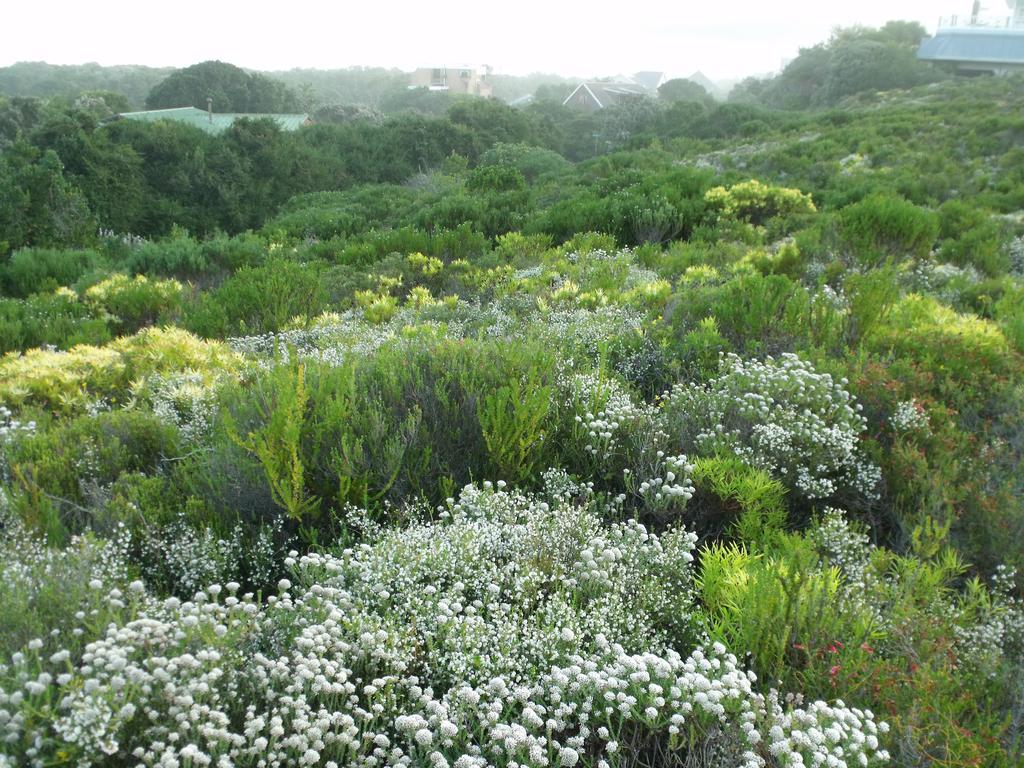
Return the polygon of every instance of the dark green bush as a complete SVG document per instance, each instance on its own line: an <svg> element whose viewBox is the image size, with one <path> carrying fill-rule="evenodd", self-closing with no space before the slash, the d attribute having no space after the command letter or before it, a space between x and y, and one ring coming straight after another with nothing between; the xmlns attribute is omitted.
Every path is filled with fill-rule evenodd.
<svg viewBox="0 0 1024 768"><path fill-rule="evenodd" d="M218 338L232 335L269 333L279 331L296 317L314 317L322 312L326 305L326 291L321 281L322 264L303 264L283 257L274 257L259 267L244 267L213 291L203 294L186 314L185 324L188 329L207 338Z"/></svg>
<svg viewBox="0 0 1024 768"><path fill-rule="evenodd" d="M843 239L851 250L855 260L865 266L876 266L888 257L902 258L911 257L921 258L928 255L939 234L939 218L932 212L921 208L898 197L882 194L875 194L840 211L840 227Z"/></svg>
<svg viewBox="0 0 1024 768"><path fill-rule="evenodd" d="M95 512L105 504L108 486L126 473L155 473L170 459L178 455L178 432L151 413L139 410L115 410L81 417L54 426L18 442L8 457L15 492L18 497L17 510L29 527L39 530L53 508L59 513L59 527L54 529L51 524L41 530L49 534L79 532L94 528L97 521Z"/></svg>
<svg viewBox="0 0 1024 768"><path fill-rule="evenodd" d="M7 296L23 298L35 293L48 293L59 287L71 286L86 273L104 264L102 257L94 250L60 250L31 248L15 251L0 267L0 285Z"/></svg>
<svg viewBox="0 0 1024 768"><path fill-rule="evenodd" d="M40 293L23 300L15 299L0 299L0 353L50 345L63 349L79 344L101 344L112 339L112 334L106 319L95 316L88 306L77 300L74 294L60 293Z"/></svg>

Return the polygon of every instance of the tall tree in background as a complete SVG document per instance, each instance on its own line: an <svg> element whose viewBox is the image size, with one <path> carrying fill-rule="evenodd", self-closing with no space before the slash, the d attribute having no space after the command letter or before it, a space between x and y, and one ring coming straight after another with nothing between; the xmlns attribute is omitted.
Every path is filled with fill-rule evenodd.
<svg viewBox="0 0 1024 768"><path fill-rule="evenodd" d="M667 81L658 87L658 98L668 103L685 102L698 102L708 104L713 103L713 98L702 85L686 78L676 78Z"/></svg>
<svg viewBox="0 0 1024 768"><path fill-rule="evenodd" d="M95 232L95 220L82 193L65 179L60 158L53 150L42 150L20 141L0 155L0 253L29 245L48 247L75 247L88 242Z"/></svg>
<svg viewBox="0 0 1024 768"><path fill-rule="evenodd" d="M191 106L203 109L207 108L207 99L212 97L214 109L219 112L265 113L297 112L299 108L299 96L282 82L260 74L250 74L236 66L221 61L207 61L176 71L153 88L146 100L147 109L156 109Z"/></svg>

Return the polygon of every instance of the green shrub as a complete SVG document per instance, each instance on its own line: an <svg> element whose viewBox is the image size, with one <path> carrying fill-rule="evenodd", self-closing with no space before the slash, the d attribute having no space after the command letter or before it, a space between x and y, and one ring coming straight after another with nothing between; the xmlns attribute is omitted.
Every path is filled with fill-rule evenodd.
<svg viewBox="0 0 1024 768"><path fill-rule="evenodd" d="M798 213L814 213L816 209L811 197L797 189L772 186L753 179L727 187L714 187L705 193L704 199L712 209L718 211L724 218L733 218L756 225L761 225L778 216L788 216Z"/></svg>
<svg viewBox="0 0 1024 768"><path fill-rule="evenodd" d="M134 410L116 410L76 418L19 441L9 453L7 459L18 497L15 506L27 526L38 530L40 523L46 519L50 506L58 510L62 531L74 533L97 528L95 510L103 506L106 487L126 473L154 473L169 459L178 454L177 431L150 413ZM52 529L37 531L53 535Z"/></svg>
<svg viewBox="0 0 1024 768"><path fill-rule="evenodd" d="M938 251L938 259L964 267L972 266L987 276L998 276L1006 273L1010 265L1009 257L1006 247L1006 238L1002 229L992 218L988 212L972 207L961 201L948 201L939 208L940 223L939 236L943 239Z"/></svg>
<svg viewBox="0 0 1024 768"><path fill-rule="evenodd" d="M50 293L40 293L23 300L15 299L0 299L0 354L48 345L63 349L79 344L101 344L109 341L112 335L106 318L94 316L89 307L78 299L78 295L72 291L65 289Z"/></svg>
<svg viewBox="0 0 1024 768"><path fill-rule="evenodd" d="M568 161L557 153L540 147L523 144L496 143L481 155L478 163L479 167L504 165L512 167L519 171L526 181L532 183L542 177L563 173L571 167Z"/></svg>
<svg viewBox="0 0 1024 768"><path fill-rule="evenodd" d="M232 335L271 333L282 330L297 317L313 317L325 310L326 292L321 280L322 266L317 264L307 265L283 257L272 257L263 265L256 267L244 267L214 290L201 296L196 305L186 313L185 326L205 338L221 338Z"/></svg>
<svg viewBox="0 0 1024 768"><path fill-rule="evenodd" d="M132 333L159 320L174 319L181 307L185 288L175 280L151 280L140 274L133 279L121 274L116 274L88 288L84 294L84 301L98 313L107 313L114 329L120 333Z"/></svg>
<svg viewBox="0 0 1024 768"><path fill-rule="evenodd" d="M751 547L762 548L768 546L787 524L788 516L785 504L785 487L766 472L753 467L734 456L725 455L720 457L700 458L695 461L692 479L696 490L687 510L688 523L707 537L731 533Z"/></svg>
<svg viewBox="0 0 1024 768"><path fill-rule="evenodd" d="M150 373L195 369L199 371L217 370L231 374L241 368L239 358L222 343L202 341L189 333L175 328L148 328L133 336L123 337L105 346L78 345L65 352L36 349L21 354L9 353L0 359L0 400L18 406L32 405L60 411L77 411L99 398L116 403L129 398L131 383Z"/></svg>
<svg viewBox="0 0 1024 768"><path fill-rule="evenodd" d="M515 167L503 164L480 166L472 171L466 181L466 189L481 192L497 192L519 190L526 188L526 182L522 173Z"/></svg>
<svg viewBox="0 0 1024 768"><path fill-rule="evenodd" d="M735 348L750 353L765 353L774 354L792 349L795 337L803 331L809 298L805 289L782 275L765 276L755 273L736 277L721 285L685 283L672 297L667 312L676 338L681 339L706 318L714 317L720 334Z"/></svg>
<svg viewBox="0 0 1024 768"><path fill-rule="evenodd" d="M709 630L712 636L730 647L742 647L750 653L752 665L760 678L774 681L791 676L790 667L797 666L802 649L824 647L838 639L855 647L872 638L871 616L866 612L859 614L839 600L842 582L838 568L819 567L819 556L805 539L797 536L788 536L779 541L771 553L748 550L736 545L711 545L700 552L699 593L709 613Z"/></svg>
<svg viewBox="0 0 1024 768"><path fill-rule="evenodd" d="M895 305L885 324L875 326L865 343L870 349L879 353L892 355L905 362L912 361L930 374L934 382L932 394L952 404L983 403L998 391L1001 382L1020 371L1021 361L1012 351L1006 337L997 324L971 315L960 314L930 296L909 295Z"/></svg>
<svg viewBox="0 0 1024 768"><path fill-rule="evenodd" d="M23 298L35 293L49 293L61 287L70 287L86 273L104 265L106 261L94 250L56 250L36 248L27 248L14 252L0 267L0 286L6 295Z"/></svg>
<svg viewBox="0 0 1024 768"><path fill-rule="evenodd" d="M188 231L174 226L170 235L164 240L144 242L131 250L123 265L124 269L132 274L186 277L203 274L210 269L210 262L200 243L189 235Z"/></svg>
<svg viewBox="0 0 1024 768"><path fill-rule="evenodd" d="M932 212L921 208L901 198L878 193L843 209L839 213L841 234L857 262L868 267L876 266L889 257L902 259L908 256L922 258L928 255L939 234L939 217Z"/></svg>

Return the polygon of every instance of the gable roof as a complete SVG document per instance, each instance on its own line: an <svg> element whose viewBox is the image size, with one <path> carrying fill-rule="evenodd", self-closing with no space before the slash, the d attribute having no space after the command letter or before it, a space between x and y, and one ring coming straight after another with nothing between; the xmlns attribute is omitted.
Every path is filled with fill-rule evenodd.
<svg viewBox="0 0 1024 768"><path fill-rule="evenodd" d="M269 118L275 121L283 131L293 131L309 122L309 114L239 113L212 113L193 107L174 108L119 113L117 119L127 119L151 122L162 120L170 120L188 124L212 134L219 134L228 129L236 120L244 118L251 119Z"/></svg>
<svg viewBox="0 0 1024 768"><path fill-rule="evenodd" d="M643 71L633 74L633 80L640 85L645 88L652 91L657 90L666 80L666 76L664 72L648 71Z"/></svg>
<svg viewBox="0 0 1024 768"><path fill-rule="evenodd" d="M941 29L932 37L922 40L916 56L921 60L1013 66L1024 66L1024 29L966 28Z"/></svg>
<svg viewBox="0 0 1024 768"><path fill-rule="evenodd" d="M643 87L633 83L609 81L591 81L581 83L569 94L563 102L563 106L568 105L575 95L583 88L590 95L599 108L608 107L624 97L633 96L643 96L648 95Z"/></svg>

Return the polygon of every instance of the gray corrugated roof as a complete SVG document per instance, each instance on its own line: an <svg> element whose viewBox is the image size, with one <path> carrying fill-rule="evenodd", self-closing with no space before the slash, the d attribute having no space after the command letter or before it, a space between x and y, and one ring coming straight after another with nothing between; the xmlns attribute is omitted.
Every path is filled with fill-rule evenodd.
<svg viewBox="0 0 1024 768"><path fill-rule="evenodd" d="M939 30L935 36L922 40L917 55L921 60L992 64L999 65L1024 65L1024 29L990 29L954 28L947 30Z"/></svg>

